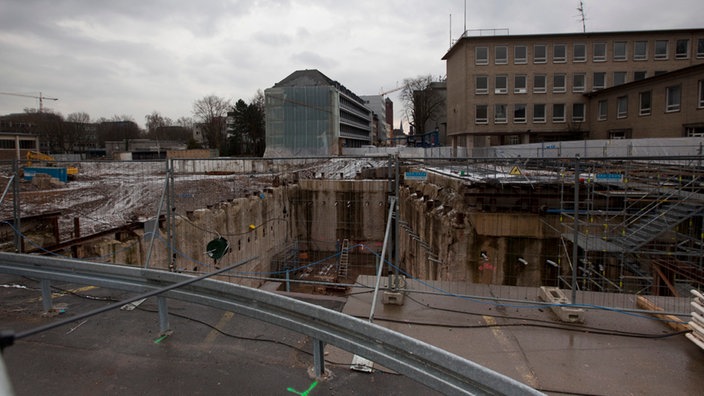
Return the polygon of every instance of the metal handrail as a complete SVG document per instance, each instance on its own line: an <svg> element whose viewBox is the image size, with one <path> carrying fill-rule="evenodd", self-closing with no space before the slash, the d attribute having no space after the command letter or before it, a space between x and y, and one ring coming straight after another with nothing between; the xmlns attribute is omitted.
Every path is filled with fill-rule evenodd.
<svg viewBox="0 0 704 396"><path fill-rule="evenodd" d="M171 272L124 266L88 262L79 260L6 253L0 253L0 273L20 275L41 279L56 280L122 290L141 292L166 289L162 296L235 312L306 335L368 359L404 375L422 384L445 394L479 395L512 394L543 394L529 386L471 361L426 343L380 326L322 307L266 291L210 279L205 279L177 288L168 289L172 285L194 278L188 275Z"/></svg>

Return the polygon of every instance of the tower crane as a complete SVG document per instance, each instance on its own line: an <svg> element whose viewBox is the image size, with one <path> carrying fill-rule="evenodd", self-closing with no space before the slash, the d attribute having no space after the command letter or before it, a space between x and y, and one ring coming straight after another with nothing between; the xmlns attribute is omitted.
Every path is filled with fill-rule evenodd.
<svg viewBox="0 0 704 396"><path fill-rule="evenodd" d="M384 96L389 94L400 90L404 88L404 86L399 86L395 88L390 90L384 91L379 94L382 96Z"/></svg>
<svg viewBox="0 0 704 396"><path fill-rule="evenodd" d="M44 96L40 91L39 96L23 94L4 92L0 92L0 94L5 95L22 97L26 97L30 98L39 99L39 112L42 113L43 111L43 101L46 100L51 100L56 101L59 99L57 98L48 97Z"/></svg>

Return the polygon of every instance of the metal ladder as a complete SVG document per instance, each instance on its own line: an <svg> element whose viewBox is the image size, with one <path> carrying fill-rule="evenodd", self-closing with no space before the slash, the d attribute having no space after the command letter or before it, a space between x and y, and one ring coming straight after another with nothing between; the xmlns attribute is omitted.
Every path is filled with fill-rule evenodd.
<svg viewBox="0 0 704 396"><path fill-rule="evenodd" d="M349 247L349 240L345 238L342 242L338 270L338 279L346 279L348 274L349 262L349 255L348 251Z"/></svg>

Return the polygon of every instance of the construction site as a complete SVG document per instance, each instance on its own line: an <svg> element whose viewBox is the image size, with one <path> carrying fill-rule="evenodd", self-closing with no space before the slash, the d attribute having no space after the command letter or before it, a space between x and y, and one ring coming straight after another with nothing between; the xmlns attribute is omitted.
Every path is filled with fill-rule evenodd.
<svg viewBox="0 0 704 396"><path fill-rule="evenodd" d="M377 154L354 157L279 159L169 159L165 161L101 161L64 164L76 168L71 179L60 183L40 171L29 180L21 173L23 163L7 163L2 167L4 191L0 208L2 251L61 257L195 275L205 274L247 259L237 270L217 275L216 279L278 293L298 293L331 298L347 298L348 309L363 317L365 308L355 305L352 295L381 286L380 301L386 309L408 310L410 295L445 298L458 302L479 301L493 303L495 308L511 307L527 316L541 304L554 314L554 322L577 326L594 323L593 311L617 311L656 318L663 331L675 329L693 350L704 347L704 334L697 330L696 293L704 290L704 170L701 155L597 156L511 155L477 158L426 158ZM422 309L412 315L423 317Z"/></svg>

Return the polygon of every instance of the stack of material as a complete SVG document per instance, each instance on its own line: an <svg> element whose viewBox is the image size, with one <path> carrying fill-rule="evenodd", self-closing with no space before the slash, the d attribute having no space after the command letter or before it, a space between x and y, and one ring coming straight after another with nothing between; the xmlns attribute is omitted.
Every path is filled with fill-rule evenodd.
<svg viewBox="0 0 704 396"><path fill-rule="evenodd" d="M691 321L689 323L692 332L686 334L687 337L701 348L704 349L704 295L696 290L691 290L693 297L691 304L693 308Z"/></svg>

